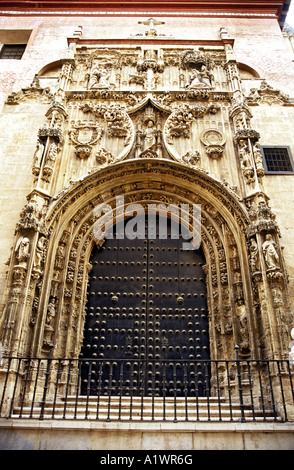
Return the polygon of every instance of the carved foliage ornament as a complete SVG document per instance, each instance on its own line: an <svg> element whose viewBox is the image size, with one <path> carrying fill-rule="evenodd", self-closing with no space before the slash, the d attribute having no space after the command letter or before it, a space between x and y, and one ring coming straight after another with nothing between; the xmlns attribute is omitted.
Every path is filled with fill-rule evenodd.
<svg viewBox="0 0 294 470"><path fill-rule="evenodd" d="M218 105L198 105L192 106L186 103L185 103L178 106L176 106L166 123L166 138L167 142L171 145L173 144L173 138L183 137L186 138L191 138L191 123L196 119L203 116L207 113L215 114L218 111L219 107Z"/></svg>
<svg viewBox="0 0 294 470"><path fill-rule="evenodd" d="M96 105L89 102L81 106L81 109L86 113L91 112L95 117L102 118L106 120L108 124L108 135L110 138L115 137L124 138L124 145L128 145L130 143L132 135L132 125L131 121L124 108L120 104L114 103L108 105L104 103L100 103Z"/></svg>

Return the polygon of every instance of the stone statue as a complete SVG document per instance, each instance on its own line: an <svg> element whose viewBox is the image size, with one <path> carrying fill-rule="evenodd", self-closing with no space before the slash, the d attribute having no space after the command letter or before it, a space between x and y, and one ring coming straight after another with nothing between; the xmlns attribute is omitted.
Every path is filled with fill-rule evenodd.
<svg viewBox="0 0 294 470"><path fill-rule="evenodd" d="M276 244L273 239L271 234L267 234L265 240L263 244L263 251L266 264L268 268L269 269L273 269L278 267L279 265L279 257L276 248Z"/></svg>
<svg viewBox="0 0 294 470"><path fill-rule="evenodd" d="M99 67L94 67L91 71L88 87L90 89L105 89L109 88L109 82L108 84L109 75L105 71L98 68Z"/></svg>
<svg viewBox="0 0 294 470"><path fill-rule="evenodd" d="M144 149L152 147L156 142L156 127L154 126L154 122L151 120L149 120L147 124L146 131L145 129L144 136Z"/></svg>
<svg viewBox="0 0 294 470"><path fill-rule="evenodd" d="M250 266L253 273L257 271L259 269L258 264L258 248L257 243L255 239L251 239L250 242L250 248L249 246L250 254Z"/></svg>
<svg viewBox="0 0 294 470"><path fill-rule="evenodd" d="M55 310L55 303L54 299L49 302L47 310L46 325L51 325L51 323L53 319L55 316L56 311Z"/></svg>
<svg viewBox="0 0 294 470"><path fill-rule="evenodd" d="M29 239L25 237L21 237L18 241L15 249L16 253L16 258L18 262L19 265L26 266L29 255L29 249L30 243Z"/></svg>
<svg viewBox="0 0 294 470"><path fill-rule="evenodd" d="M247 144L244 140L241 140L239 143L239 154L241 162L242 167L245 168L251 168L252 164L250 155L249 150Z"/></svg>
<svg viewBox="0 0 294 470"><path fill-rule="evenodd" d="M40 168L44 151L45 146L44 143L40 140L38 140L36 150L34 155L33 164L33 168L35 172L40 170Z"/></svg>
<svg viewBox="0 0 294 470"><path fill-rule="evenodd" d="M36 268L40 268L42 263L43 255L45 247L46 238L43 236L42 235L38 241L36 248L34 263L34 267Z"/></svg>
<svg viewBox="0 0 294 470"><path fill-rule="evenodd" d="M264 170L262 157L260 149L260 145L259 143L255 143L253 149L253 153L256 166L256 168L258 176L264 176Z"/></svg>
<svg viewBox="0 0 294 470"><path fill-rule="evenodd" d="M197 69L193 69L191 73L189 75L189 81L186 87L190 89L196 88L211 87L210 76L210 75L205 65L203 65L199 72Z"/></svg>

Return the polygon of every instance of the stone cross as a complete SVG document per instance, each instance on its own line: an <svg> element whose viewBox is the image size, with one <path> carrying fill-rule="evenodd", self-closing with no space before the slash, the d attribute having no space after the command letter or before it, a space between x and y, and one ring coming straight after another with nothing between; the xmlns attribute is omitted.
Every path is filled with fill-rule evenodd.
<svg viewBox="0 0 294 470"><path fill-rule="evenodd" d="M138 24L142 24L150 26L149 27L149 28L145 33L146 36L157 36L157 32L155 28L155 25L160 25L165 24L165 22L157 20L153 18L149 18L148 20L144 21L139 21Z"/></svg>

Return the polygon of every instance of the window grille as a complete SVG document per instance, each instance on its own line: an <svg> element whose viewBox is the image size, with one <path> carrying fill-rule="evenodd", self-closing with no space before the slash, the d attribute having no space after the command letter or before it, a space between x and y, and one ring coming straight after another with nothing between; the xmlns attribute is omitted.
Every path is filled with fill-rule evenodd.
<svg viewBox="0 0 294 470"><path fill-rule="evenodd" d="M262 151L265 169L267 174L273 174L284 173L282 174L293 173L294 175L294 169L293 162L290 151L289 147L279 147L275 146L271 147L264 147L264 145L261 149Z"/></svg>
<svg viewBox="0 0 294 470"><path fill-rule="evenodd" d="M20 60L22 57L26 47L26 44L13 44L7 45L9 44L4 44L1 51L0 58L3 59L13 59Z"/></svg>

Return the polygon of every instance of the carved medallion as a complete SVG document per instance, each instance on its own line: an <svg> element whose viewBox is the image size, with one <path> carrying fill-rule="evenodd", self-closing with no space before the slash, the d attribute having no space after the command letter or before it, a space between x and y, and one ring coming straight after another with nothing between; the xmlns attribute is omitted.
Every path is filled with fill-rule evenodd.
<svg viewBox="0 0 294 470"><path fill-rule="evenodd" d="M90 157L92 146L94 145L101 139L103 131L101 127L98 126L96 122L84 121L77 121L69 132L70 137L72 141L76 144L75 151L76 156L82 159Z"/></svg>
<svg viewBox="0 0 294 470"><path fill-rule="evenodd" d="M201 134L200 138L202 142L205 146L207 155L215 159L216 159L222 156L226 140L224 135L219 131L215 129L207 129Z"/></svg>

